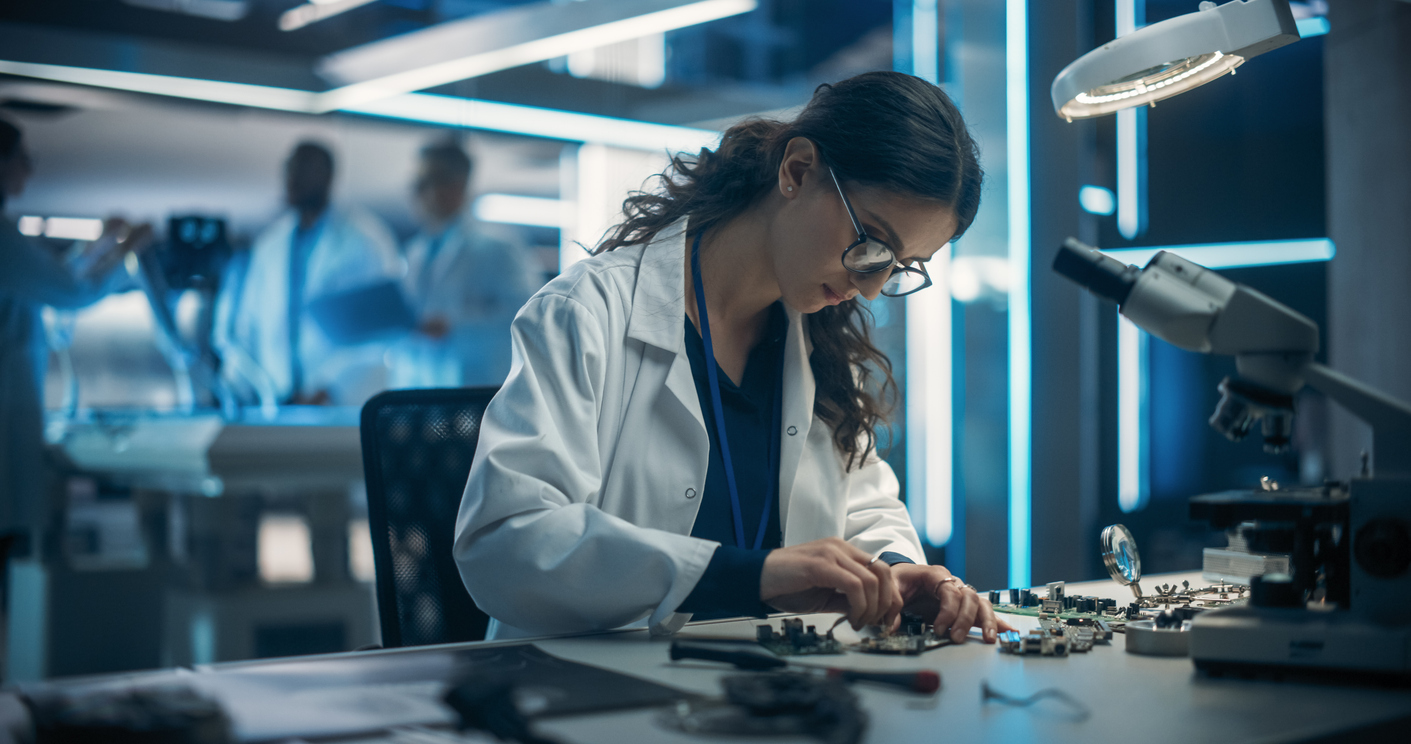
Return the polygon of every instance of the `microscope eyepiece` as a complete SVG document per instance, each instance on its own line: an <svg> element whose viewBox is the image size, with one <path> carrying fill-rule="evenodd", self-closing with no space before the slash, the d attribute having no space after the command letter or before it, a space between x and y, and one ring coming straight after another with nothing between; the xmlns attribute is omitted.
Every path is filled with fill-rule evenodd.
<svg viewBox="0 0 1411 744"><path fill-rule="evenodd" d="M1057 273L1086 288L1100 297L1112 300L1120 306L1124 304L1140 273L1140 269L1123 264L1119 261L1103 254L1096 249L1070 237L1060 247L1053 263L1053 268Z"/></svg>

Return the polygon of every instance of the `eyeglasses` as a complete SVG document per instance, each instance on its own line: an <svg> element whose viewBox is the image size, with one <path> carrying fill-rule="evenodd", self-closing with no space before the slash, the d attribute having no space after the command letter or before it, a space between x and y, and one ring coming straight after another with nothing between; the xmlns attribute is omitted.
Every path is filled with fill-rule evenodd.
<svg viewBox="0 0 1411 744"><path fill-rule="evenodd" d="M892 271L880 291L884 296L899 297L911 294L931 286L932 281L923 265L903 266L898 263L895 251L886 243L866 233L833 170L829 166L829 172L857 233L857 238L842 254L842 263L849 271L860 274L874 274L886 270Z"/></svg>

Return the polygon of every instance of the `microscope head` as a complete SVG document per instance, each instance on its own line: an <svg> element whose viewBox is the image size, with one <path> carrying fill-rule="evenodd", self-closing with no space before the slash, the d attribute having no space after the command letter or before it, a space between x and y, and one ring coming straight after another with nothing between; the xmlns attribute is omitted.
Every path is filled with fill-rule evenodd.
<svg viewBox="0 0 1411 744"><path fill-rule="evenodd" d="M1203 353L1235 355L1239 378L1227 378L1219 387L1223 397L1209 423L1232 441L1244 438L1256 421L1260 422L1266 449L1277 452L1287 448L1292 429L1293 395L1303 386L1302 371L1318 348L1318 329L1311 320L1257 291L1231 281L1202 266L1165 251L1158 252L1143 269L1124 264L1071 237L1060 248L1053 265L1054 270L1097 295L1117 303L1122 314L1147 332L1180 348Z"/></svg>

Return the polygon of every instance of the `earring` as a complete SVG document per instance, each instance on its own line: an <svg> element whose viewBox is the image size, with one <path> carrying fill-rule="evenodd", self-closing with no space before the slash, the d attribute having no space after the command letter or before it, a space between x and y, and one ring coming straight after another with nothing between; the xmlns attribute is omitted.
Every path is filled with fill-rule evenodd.
<svg viewBox="0 0 1411 744"><path fill-rule="evenodd" d="M786 187L787 191L793 192L792 191L794 190L793 187Z"/></svg>

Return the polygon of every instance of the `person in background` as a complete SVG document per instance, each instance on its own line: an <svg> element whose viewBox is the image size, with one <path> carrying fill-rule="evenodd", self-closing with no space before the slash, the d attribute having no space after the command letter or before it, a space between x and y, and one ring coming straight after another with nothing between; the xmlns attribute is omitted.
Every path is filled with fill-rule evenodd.
<svg viewBox="0 0 1411 744"><path fill-rule="evenodd" d="M520 247L491 238L478 230L473 217L466 213L473 162L453 140L427 146L422 151L412 196L422 228L406 245L408 268L403 287L418 315L419 330L393 350L391 387L405 388L497 386L503 383L510 369L511 351L510 325L515 315L539 286L529 254Z"/></svg>
<svg viewBox="0 0 1411 744"><path fill-rule="evenodd" d="M41 311L45 305L69 310L92 304L126 280L126 273L118 270L128 253L149 247L153 235L149 225L131 226L119 219L107 220L103 236L85 246L67 263L58 253L19 232L16 222L8 217L0 219L0 538L31 534L43 525L45 483L42 386L46 357ZM34 170L18 127L0 118L0 213L6 200L20 196Z"/></svg>
<svg viewBox="0 0 1411 744"><path fill-rule="evenodd" d="M227 343L236 344L268 374L280 399L288 403L357 405L386 385L383 350L371 344L340 348L328 339L306 309L309 303L323 295L400 278L404 269L390 230L375 216L365 211L338 208L330 204L335 161L329 148L312 141L297 144L285 164L285 190L288 209L257 238L251 250L248 270L232 306Z"/></svg>

